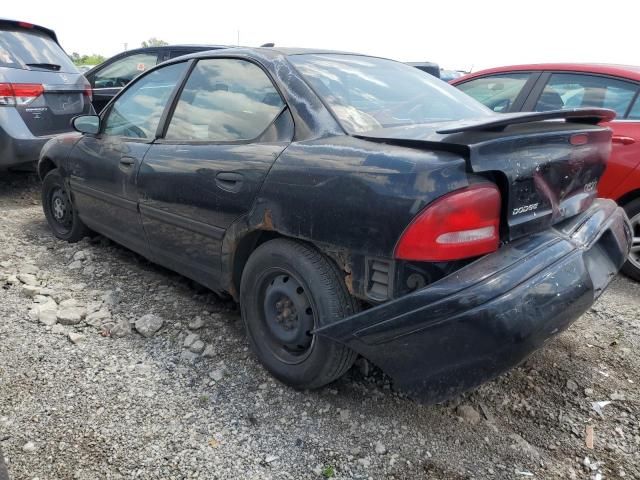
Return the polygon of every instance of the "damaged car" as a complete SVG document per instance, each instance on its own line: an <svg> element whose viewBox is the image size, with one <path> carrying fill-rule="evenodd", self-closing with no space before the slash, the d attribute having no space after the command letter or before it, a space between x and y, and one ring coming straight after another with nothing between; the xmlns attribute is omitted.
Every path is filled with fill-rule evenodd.
<svg viewBox="0 0 640 480"><path fill-rule="evenodd" d="M198 53L163 63L137 77L97 116L78 116L73 123L78 133L60 136L45 145L39 163L44 213L55 236L73 243L96 231L156 262L238 301L250 344L261 363L279 380L298 389L319 388L342 376L360 354L383 369L402 390L424 401L438 401L474 387L516 365L583 314L603 292L628 257L632 234L626 214L611 200L598 199L596 186L611 150L611 130L597 125L614 117L611 110L587 109L498 115L451 86L412 67L387 59L325 51L270 48L242 49Z"/></svg>

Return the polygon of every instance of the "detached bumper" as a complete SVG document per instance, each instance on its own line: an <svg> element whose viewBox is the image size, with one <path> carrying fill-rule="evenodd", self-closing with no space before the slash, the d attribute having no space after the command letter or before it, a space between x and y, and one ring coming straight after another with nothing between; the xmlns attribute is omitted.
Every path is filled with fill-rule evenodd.
<svg viewBox="0 0 640 480"><path fill-rule="evenodd" d="M588 309L608 285L625 261L630 249L631 229L623 210L612 201L599 199L586 212L548 230L514 242L425 288L320 329L316 333L347 345L382 368L407 393L426 402L437 402L474 387L517 365L552 337L564 330Z"/></svg>

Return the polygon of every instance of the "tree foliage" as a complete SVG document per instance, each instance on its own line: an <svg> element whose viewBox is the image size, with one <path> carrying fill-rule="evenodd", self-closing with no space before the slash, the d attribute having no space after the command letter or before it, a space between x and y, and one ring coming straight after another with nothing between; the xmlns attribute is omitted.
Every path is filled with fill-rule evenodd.
<svg viewBox="0 0 640 480"><path fill-rule="evenodd" d="M85 55L81 55L77 52L73 52L70 56L74 64L79 65L97 65L105 61L107 59L103 56L98 54Z"/></svg>
<svg viewBox="0 0 640 480"><path fill-rule="evenodd" d="M141 47L145 48L150 47L152 47L165 46L169 44L166 41L153 37L141 43Z"/></svg>

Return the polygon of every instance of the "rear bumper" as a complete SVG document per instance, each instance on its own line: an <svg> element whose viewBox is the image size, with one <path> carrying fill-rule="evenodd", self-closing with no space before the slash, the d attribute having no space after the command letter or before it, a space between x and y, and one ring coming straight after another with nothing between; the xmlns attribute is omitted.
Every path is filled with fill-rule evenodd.
<svg viewBox="0 0 640 480"><path fill-rule="evenodd" d="M52 136L46 136L38 137L34 136L24 122L15 108L9 107L0 107L0 168L4 168L34 162L38 160L41 149L44 145Z"/></svg>
<svg viewBox="0 0 640 480"><path fill-rule="evenodd" d="M425 288L320 329L316 333L347 345L382 368L402 390L424 401L437 402L476 386L515 366L551 338L561 332L586 311L604 290L624 263L630 249L631 233L629 224L623 210L612 201L599 199L586 212L548 230L513 242L494 253L483 257L453 274Z"/></svg>

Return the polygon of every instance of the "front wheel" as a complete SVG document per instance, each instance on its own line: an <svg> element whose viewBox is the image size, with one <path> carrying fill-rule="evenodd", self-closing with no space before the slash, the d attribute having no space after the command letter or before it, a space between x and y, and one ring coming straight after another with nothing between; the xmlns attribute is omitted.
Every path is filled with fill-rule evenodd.
<svg viewBox="0 0 640 480"><path fill-rule="evenodd" d="M241 313L251 345L259 360L276 378L293 387L301 389L321 387L340 377L351 367L357 355L347 347L311 333L315 329L342 319L357 312L357 304L347 290L337 266L315 248L302 243L286 239L275 239L262 244L251 255L242 274L240 293Z"/></svg>
<svg viewBox="0 0 640 480"><path fill-rule="evenodd" d="M86 226L79 217L74 207L61 175L58 169L53 169L45 176L42 186L42 203L45 216L50 227L57 238L73 243L79 241L84 237L90 235L91 231Z"/></svg>
<svg viewBox="0 0 640 480"><path fill-rule="evenodd" d="M632 230L633 241L629 257L622 269L624 273L635 280L640 281L640 199L637 199L624 206L625 211L630 219Z"/></svg>

